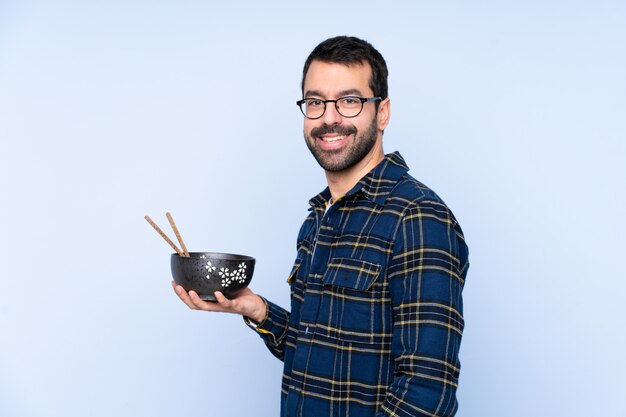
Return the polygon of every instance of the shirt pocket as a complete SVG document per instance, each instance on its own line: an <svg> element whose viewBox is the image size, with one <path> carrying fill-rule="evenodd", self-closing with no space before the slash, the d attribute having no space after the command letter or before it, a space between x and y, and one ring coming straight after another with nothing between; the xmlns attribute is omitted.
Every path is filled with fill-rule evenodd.
<svg viewBox="0 0 626 417"><path fill-rule="evenodd" d="M347 258L332 258L322 278L323 286L322 296L318 319L318 335L324 338L357 343L379 343L385 332L384 304L380 285L375 285L381 274L381 266L364 260Z"/></svg>
<svg viewBox="0 0 626 417"><path fill-rule="evenodd" d="M329 262L327 269L323 276L324 285L328 285L360 291L367 291L378 277L380 273L380 265L357 259L339 258L332 258Z"/></svg>

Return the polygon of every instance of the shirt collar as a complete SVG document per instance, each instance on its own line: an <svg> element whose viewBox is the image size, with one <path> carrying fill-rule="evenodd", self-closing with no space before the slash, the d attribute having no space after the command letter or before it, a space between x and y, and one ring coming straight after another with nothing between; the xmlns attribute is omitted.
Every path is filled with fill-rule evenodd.
<svg viewBox="0 0 626 417"><path fill-rule="evenodd" d="M380 205L384 205L387 198L399 179L410 170L398 151L385 155L384 159L373 169L360 180L342 199L355 194L360 191L368 199ZM327 186L323 191L310 200L311 209L319 208L324 208L328 203L331 197L330 191Z"/></svg>

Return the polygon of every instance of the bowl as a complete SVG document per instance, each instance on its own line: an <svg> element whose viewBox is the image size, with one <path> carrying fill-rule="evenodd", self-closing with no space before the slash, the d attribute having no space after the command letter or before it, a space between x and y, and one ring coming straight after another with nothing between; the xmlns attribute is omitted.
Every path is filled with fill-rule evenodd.
<svg viewBox="0 0 626 417"><path fill-rule="evenodd" d="M171 255L171 270L175 283L182 286L187 291L195 291L203 301L215 301L214 292L219 290L228 298L232 298L237 291L248 286L254 272L255 258L243 255L209 252L190 252L188 257L182 257L175 253Z"/></svg>

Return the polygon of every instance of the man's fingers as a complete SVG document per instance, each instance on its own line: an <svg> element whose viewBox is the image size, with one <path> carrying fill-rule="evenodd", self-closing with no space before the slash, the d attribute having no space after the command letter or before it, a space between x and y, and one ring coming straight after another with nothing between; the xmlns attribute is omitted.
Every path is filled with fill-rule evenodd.
<svg viewBox="0 0 626 417"><path fill-rule="evenodd" d="M230 311L232 308L232 301L225 297L221 292L217 291L213 293L219 305L225 309Z"/></svg>
<svg viewBox="0 0 626 417"><path fill-rule="evenodd" d="M236 303L224 296L223 292L216 291L214 294L217 302L210 302L202 300L196 292L192 290L188 292L181 286L172 281L172 287L177 295L190 309L197 310L201 310L215 312L239 313L236 310Z"/></svg>
<svg viewBox="0 0 626 417"><path fill-rule="evenodd" d="M208 311L217 311L213 308L212 304L201 299L198 294L194 291L189 291L189 296L191 301L196 309Z"/></svg>
<svg viewBox="0 0 626 417"><path fill-rule="evenodd" d="M217 291L213 293L216 298L217 304L221 307L222 311L230 313L238 314L242 314L240 310L241 306L241 302L236 299L230 299L225 296L222 292Z"/></svg>
<svg viewBox="0 0 626 417"><path fill-rule="evenodd" d="M182 286L178 285L174 285L174 290L175 292L178 296L189 308L193 309L197 309L196 305L193 302L188 293L184 290Z"/></svg>
<svg viewBox="0 0 626 417"><path fill-rule="evenodd" d="M196 291L190 290L188 293L192 303L198 307L200 307L203 300L202 301Z"/></svg>

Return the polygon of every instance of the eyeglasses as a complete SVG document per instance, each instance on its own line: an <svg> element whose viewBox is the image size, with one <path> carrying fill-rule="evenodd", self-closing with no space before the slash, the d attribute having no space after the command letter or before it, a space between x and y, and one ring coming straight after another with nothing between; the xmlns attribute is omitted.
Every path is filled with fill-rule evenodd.
<svg viewBox="0 0 626 417"><path fill-rule="evenodd" d="M342 117L351 118L358 116L361 112L365 102L375 102L383 99L380 97L373 97L365 98L354 96L346 96L333 100L324 100L317 98L306 98L296 102L305 117L312 119L317 119L322 117L325 112L327 103L334 103L337 111Z"/></svg>

